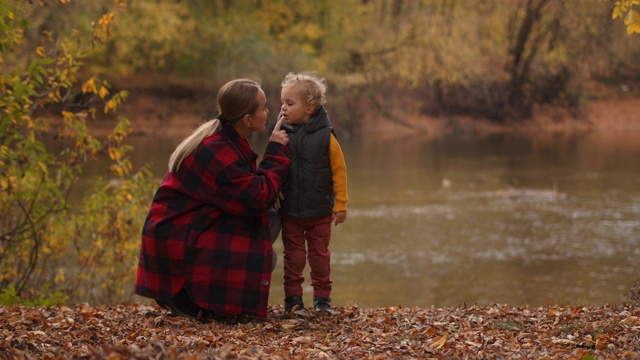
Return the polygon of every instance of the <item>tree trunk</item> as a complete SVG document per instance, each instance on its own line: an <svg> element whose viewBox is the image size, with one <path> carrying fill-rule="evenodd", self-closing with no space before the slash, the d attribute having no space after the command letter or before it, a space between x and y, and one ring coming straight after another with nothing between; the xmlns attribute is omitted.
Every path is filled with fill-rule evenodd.
<svg viewBox="0 0 640 360"><path fill-rule="evenodd" d="M507 64L507 69L510 74L510 80L508 85L506 98L503 103L500 113L500 120L503 122L514 121L521 121L531 116L533 105L531 95L527 93L526 86L529 81L531 63L535 57L539 48L541 42L546 36L549 31L541 31L536 29L541 21L542 11L550 0L528 0L525 6L525 12L522 21L518 23L517 14L515 16L512 44L509 50L509 60Z"/></svg>

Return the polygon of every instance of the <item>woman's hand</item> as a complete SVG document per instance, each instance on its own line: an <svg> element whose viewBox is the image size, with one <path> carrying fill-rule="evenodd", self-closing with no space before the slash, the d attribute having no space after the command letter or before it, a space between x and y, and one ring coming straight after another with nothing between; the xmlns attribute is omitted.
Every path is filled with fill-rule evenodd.
<svg viewBox="0 0 640 360"><path fill-rule="evenodd" d="M269 141L274 141L286 146L289 140L286 131L281 129L282 121L283 123L283 118L280 118L276 124L272 133L269 139Z"/></svg>

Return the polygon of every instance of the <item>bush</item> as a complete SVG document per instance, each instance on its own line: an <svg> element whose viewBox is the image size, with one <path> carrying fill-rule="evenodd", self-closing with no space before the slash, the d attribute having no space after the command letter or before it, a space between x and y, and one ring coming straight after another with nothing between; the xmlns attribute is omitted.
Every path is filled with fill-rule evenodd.
<svg viewBox="0 0 640 360"><path fill-rule="evenodd" d="M53 5L44 0L33 4L0 0L0 51L0 60L5 70L0 76L0 212L4 215L0 220L0 286L4 299L19 299L20 303L60 302L66 299L81 301L96 299L95 294L122 294L131 278L131 269L136 260L131 248L138 245L137 232L140 224L135 220L141 212L140 203L149 200L152 186L148 172L142 171L130 178L131 165L125 154L132 149L122 143L129 132L129 120L121 119L107 138L102 140L90 135L87 124L103 114L112 116L127 96L126 90L111 94L109 83L89 74L82 83L79 78L89 49L99 46L109 35L114 12L107 12L97 21L90 33L63 36L64 31L55 32L43 25L38 36L31 36L31 16L38 16L37 7L56 6L59 12L66 1ZM108 156L111 162L110 169L118 181L119 187L96 185L93 196L88 197L78 213L71 210L68 200L85 165L101 156ZM36 115L40 109L60 109L59 114L48 117ZM54 146L45 146L44 138L53 136ZM82 37L89 40L81 45Z"/></svg>

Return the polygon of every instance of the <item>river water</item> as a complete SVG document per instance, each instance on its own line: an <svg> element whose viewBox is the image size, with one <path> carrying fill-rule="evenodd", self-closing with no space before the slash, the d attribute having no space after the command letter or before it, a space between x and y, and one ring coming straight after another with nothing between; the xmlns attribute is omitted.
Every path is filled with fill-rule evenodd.
<svg viewBox="0 0 640 360"><path fill-rule="evenodd" d="M400 306L436 307L496 303L523 305L571 304L598 305L623 302L626 292L639 275L640 263L640 132L618 132L609 134L551 135L534 137L521 134L504 134L485 136L446 137L435 140L405 139L383 142L342 139L341 143L348 167L349 210L347 222L334 228L331 244L334 306L358 305L362 307ZM158 177L162 176L169 156L180 139L161 137L133 137L128 140L136 149L131 156L135 166L148 162ZM282 244L279 238L275 246L279 256L278 268L274 272L270 304L283 303L282 270ZM312 293L306 269L305 303L310 304ZM265 148L260 140L252 140L258 154Z"/></svg>

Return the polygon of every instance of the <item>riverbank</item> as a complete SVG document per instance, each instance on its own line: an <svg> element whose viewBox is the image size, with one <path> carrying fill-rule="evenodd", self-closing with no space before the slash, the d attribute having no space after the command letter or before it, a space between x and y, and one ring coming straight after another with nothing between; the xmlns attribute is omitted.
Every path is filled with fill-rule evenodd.
<svg viewBox="0 0 640 360"><path fill-rule="evenodd" d="M485 118L476 118L469 116L459 116L431 117L420 114L419 110L410 104L402 103L398 106L391 108L392 117L371 113L366 116L366 123L362 125L363 136L381 141L385 141L416 137L433 138L452 136L487 135L497 133L513 132L534 136L572 136L577 134L592 133L604 134L611 133L618 135L633 133L640 133L640 98L607 98L591 100L584 111L580 114L575 114L565 109L554 107L536 107L533 118L520 123L500 124Z"/></svg>
<svg viewBox="0 0 640 360"><path fill-rule="evenodd" d="M376 99L377 106L367 105L366 100L349 106L357 115L359 119L342 119L339 114L333 114L334 126L339 133L348 137L360 137L382 142L408 138L434 139L446 136L461 136L507 132L516 132L534 136L571 136L584 133L612 133L619 134L640 132L640 96L612 94L610 90L599 90L602 94L588 101L579 113L556 107L542 106L536 107L533 118L519 123L499 124L490 119L473 117L467 115L429 116L422 114L420 101L400 94L394 98ZM216 85L203 83L179 83L168 81L151 82L147 79L120 84L118 88L128 89L130 96L119 110L119 114L131 120L133 125L133 136L166 136L185 137L204 121L216 113L215 94ZM275 118L279 105L278 96L268 96L271 119ZM93 124L92 131L109 130L113 122L106 121ZM326 106L330 112L334 110L331 103ZM384 115L375 109L384 108Z"/></svg>
<svg viewBox="0 0 640 360"><path fill-rule="evenodd" d="M28 308L20 306L0 307L0 359L35 359L60 357L70 359L111 359L148 358L183 359L394 359L461 358L485 359L526 358L620 359L640 357L640 307L617 305L597 307L568 306L514 307L505 305L475 306L461 306L454 308L408 308L392 307L365 309L356 306L336 308L338 314L329 317L312 315L306 319L282 316L282 306L270 307L269 318L241 324L201 323L187 319L171 317L155 305L123 304L115 306L91 307L82 304L75 307Z"/></svg>

